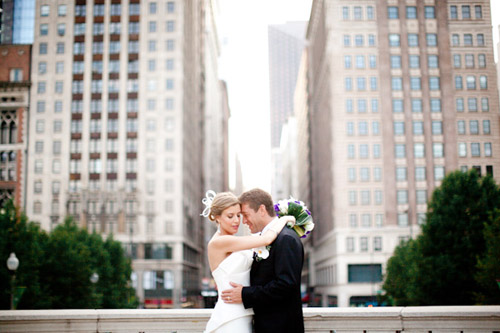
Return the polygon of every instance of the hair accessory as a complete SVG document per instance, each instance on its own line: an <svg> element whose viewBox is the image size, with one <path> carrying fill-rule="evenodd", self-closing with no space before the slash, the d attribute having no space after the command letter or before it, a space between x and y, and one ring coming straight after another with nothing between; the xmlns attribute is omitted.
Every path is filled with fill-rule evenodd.
<svg viewBox="0 0 500 333"><path fill-rule="evenodd" d="M202 199L202 203L206 206L202 213L199 215L206 217L207 217L210 215L210 211L213 199L215 198L216 194L213 190L208 190L206 193L206 197Z"/></svg>

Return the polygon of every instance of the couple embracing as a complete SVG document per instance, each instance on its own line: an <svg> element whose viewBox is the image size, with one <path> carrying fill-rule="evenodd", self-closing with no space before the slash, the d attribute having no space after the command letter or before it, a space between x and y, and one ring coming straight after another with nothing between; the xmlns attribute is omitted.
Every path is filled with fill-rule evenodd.
<svg viewBox="0 0 500 333"><path fill-rule="evenodd" d="M291 216L276 217L272 197L266 192L258 188L243 193L238 199L234 194L227 192L220 193L211 198L203 199L207 207L203 215L217 223L218 229L208 244L208 257L211 271L219 291L219 297L205 332L226 333L304 332L304 328L300 288L304 253L302 244L296 232L283 226L295 222L295 218ZM245 236L235 236L241 220L250 228L253 235Z"/></svg>

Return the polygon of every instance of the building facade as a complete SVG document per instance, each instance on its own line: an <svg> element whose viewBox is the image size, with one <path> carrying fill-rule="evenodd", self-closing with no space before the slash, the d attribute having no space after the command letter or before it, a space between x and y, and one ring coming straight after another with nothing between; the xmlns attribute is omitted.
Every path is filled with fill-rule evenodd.
<svg viewBox="0 0 500 333"><path fill-rule="evenodd" d="M206 68L206 55L210 53L210 61L218 54L212 49L214 42L205 41L206 10L210 10L209 1L85 0L55 2L45 0L37 2L32 76L31 111L26 212L30 218L41 223L43 229L52 230L69 214L82 227L107 235L111 234L122 243L133 260L132 282L143 305L148 308L198 306L203 268L205 222L201 218L204 178L204 146L207 86L213 91L220 87L215 68ZM218 100L208 104L221 106Z"/></svg>
<svg viewBox="0 0 500 333"><path fill-rule="evenodd" d="M369 0L358 3L341 0L314 0L307 34L308 46L308 80L311 164L311 207L317 221L311 263L315 303L325 306L358 306L373 303L380 290L386 262L400 241L416 236L420 230L419 225L425 221L427 202L447 172L475 169L483 175L489 174L500 182L500 121L495 63L493 57L490 4L487 0L471 2L461 1Z"/></svg>
<svg viewBox="0 0 500 333"><path fill-rule="evenodd" d="M0 0L0 6L1 10L0 15L0 44L32 44L34 35L35 0Z"/></svg>
<svg viewBox="0 0 500 333"><path fill-rule="evenodd" d="M27 151L27 124L29 111L30 75L31 45L0 45L0 86L0 208L8 200L12 200L16 206L20 207L24 206L25 198Z"/></svg>

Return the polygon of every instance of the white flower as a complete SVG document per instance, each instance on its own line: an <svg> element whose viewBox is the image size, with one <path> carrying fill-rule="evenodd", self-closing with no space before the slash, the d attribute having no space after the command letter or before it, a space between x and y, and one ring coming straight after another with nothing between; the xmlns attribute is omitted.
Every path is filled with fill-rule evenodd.
<svg viewBox="0 0 500 333"><path fill-rule="evenodd" d="M304 226L304 228L306 232L309 231L309 232L313 230L315 225L314 224L313 222L308 222L310 223L306 223Z"/></svg>
<svg viewBox="0 0 500 333"><path fill-rule="evenodd" d="M269 255L269 251L267 247L264 246L254 249L253 250L257 257L257 259L255 260L259 261L265 259L267 259Z"/></svg>
<svg viewBox="0 0 500 333"><path fill-rule="evenodd" d="M286 215L288 211L288 200L281 200L279 201L278 202L279 208L281 213Z"/></svg>

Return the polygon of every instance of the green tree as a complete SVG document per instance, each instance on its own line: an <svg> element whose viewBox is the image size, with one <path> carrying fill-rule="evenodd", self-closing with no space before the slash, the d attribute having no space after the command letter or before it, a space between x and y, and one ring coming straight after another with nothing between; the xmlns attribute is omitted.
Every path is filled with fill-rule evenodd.
<svg viewBox="0 0 500 333"><path fill-rule="evenodd" d="M485 245L483 231L485 222L489 221L489 216L500 204L500 190L491 177L481 177L473 170L466 173L457 171L448 175L434 192L428 206L427 221L423 226L420 238L422 260L419 264L419 273L417 277L418 303L424 305L460 305L475 304L475 298L474 293L481 289L474 278L474 274L478 256L482 256L485 251Z"/></svg>
<svg viewBox="0 0 500 333"><path fill-rule="evenodd" d="M397 246L392 257L387 261L386 277L382 288L386 291L386 295L396 304L392 305L403 306L408 306L416 303L417 296L416 281L418 270L418 264L421 259L418 247L418 241L411 239Z"/></svg>
<svg viewBox="0 0 500 333"><path fill-rule="evenodd" d="M29 308L45 308L47 304L46 293L46 289L40 278L40 272L44 262L45 253L44 249L48 239L47 234L40 230L39 226L33 223L28 223L28 218L17 209L15 207L12 201L8 201L0 211L0 309L10 309L11 280L12 274L6 267L6 261L12 251L15 253L20 262L19 266L16 272L16 278L15 285L26 287L25 291L17 307L18 309Z"/></svg>
<svg viewBox="0 0 500 333"><path fill-rule="evenodd" d="M500 287L497 283L497 280L500 280L500 210L496 210L494 215L492 217L492 222L484 226L484 237L486 244L486 251L484 256L478 260L477 267L477 272L475 275L476 282L483 288L482 292L476 294L476 299L479 304L500 304Z"/></svg>

